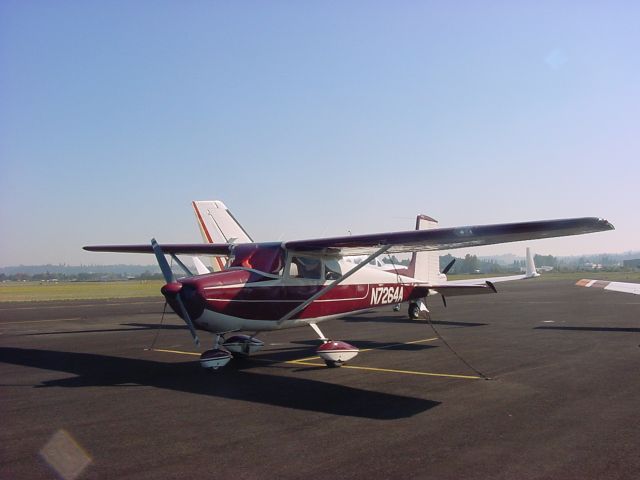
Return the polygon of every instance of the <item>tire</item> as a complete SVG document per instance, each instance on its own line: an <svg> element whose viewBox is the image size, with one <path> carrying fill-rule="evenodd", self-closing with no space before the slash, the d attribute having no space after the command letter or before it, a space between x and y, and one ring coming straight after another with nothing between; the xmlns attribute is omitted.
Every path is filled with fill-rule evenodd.
<svg viewBox="0 0 640 480"><path fill-rule="evenodd" d="M413 320L416 320L420 318L420 308L418 304L414 303L410 303L408 313L409 318Z"/></svg>
<svg viewBox="0 0 640 480"><path fill-rule="evenodd" d="M327 360L325 362L328 368L338 368L342 366L343 364L343 362L339 361L331 361Z"/></svg>

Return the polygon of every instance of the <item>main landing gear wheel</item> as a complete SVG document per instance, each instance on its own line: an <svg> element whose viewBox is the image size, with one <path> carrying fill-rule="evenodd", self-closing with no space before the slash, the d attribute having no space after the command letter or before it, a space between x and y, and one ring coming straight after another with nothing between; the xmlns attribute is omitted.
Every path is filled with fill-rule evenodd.
<svg viewBox="0 0 640 480"><path fill-rule="evenodd" d="M316 353L325 363L329 368L336 368L341 366L348 361L356 356L359 352L359 348L342 341L332 341L325 337L316 324L310 324L310 325L318 335L323 343L317 348Z"/></svg>
<svg viewBox="0 0 640 480"><path fill-rule="evenodd" d="M416 320L420 318L420 306L416 303L410 303L409 305L408 314L409 318L413 320Z"/></svg>
<svg viewBox="0 0 640 480"><path fill-rule="evenodd" d="M319 357L323 359L328 367L332 368L336 368L341 366L348 361L356 356L359 352L358 348L342 341L327 341L320 346L316 351Z"/></svg>
<svg viewBox="0 0 640 480"><path fill-rule="evenodd" d="M325 364L330 368L338 368L342 366L343 364L343 362L337 361L325 361Z"/></svg>

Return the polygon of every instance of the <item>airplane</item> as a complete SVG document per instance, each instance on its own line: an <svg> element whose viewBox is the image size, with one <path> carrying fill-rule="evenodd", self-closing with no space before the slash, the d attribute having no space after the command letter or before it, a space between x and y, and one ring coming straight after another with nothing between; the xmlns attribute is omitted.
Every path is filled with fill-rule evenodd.
<svg viewBox="0 0 640 480"><path fill-rule="evenodd" d="M389 263L384 263L380 257L369 261L370 266L392 273L412 277L417 277L430 282L451 285L478 285L488 281L494 283L539 277L529 246L526 251L526 273L522 275L515 275L487 278L477 278L470 280L447 281L447 274L454 264L455 258L440 273L439 268L439 255L435 252L414 252L408 265ZM205 243L212 243L219 242L234 243L239 240L241 244L253 241L245 229L237 220L221 200L213 201L193 201L192 204L198 225ZM427 215L421 214L416 216L415 230L427 230L438 227L438 221ZM410 319L419 319L422 313L429 315L428 309L421 311L420 306L417 302L409 302L408 315ZM192 257L197 273L202 274L210 272L197 257ZM358 264L366 259L366 255L342 257L344 261ZM400 303L393 306L394 311L400 311ZM219 264L213 263L214 271ZM220 261L220 257L215 257Z"/></svg>
<svg viewBox="0 0 640 480"><path fill-rule="evenodd" d="M279 242L186 244L158 244L154 238L148 245L101 245L85 246L84 250L99 252L154 253L166 282L161 291L169 305L186 324L196 345L201 345L196 329L212 332L215 336L213 348L200 355L201 366L215 370L227 364L234 354L244 356L257 352L264 344L254 336L259 332L310 325L322 342L315 352L330 367L339 367L356 356L359 350L346 342L331 340L317 327L320 322L389 305L411 302L421 311L427 311L427 296L439 294L443 297L496 292L495 286L488 281L478 285L440 283L423 277L435 271L420 268L420 254L443 250L605 231L615 229L607 220L594 217L391 232ZM412 277L369 267L369 262L384 254L397 254L416 253L418 257ZM229 257L223 270L194 276L176 255L207 255ZM167 253L191 276L176 279L166 258ZM344 256L366 255L365 260L357 265L344 261ZM255 332L251 335L239 335L240 331Z"/></svg>
<svg viewBox="0 0 640 480"><path fill-rule="evenodd" d="M605 290L617 291L620 292L633 294L640 295L640 284L636 283L626 282L618 282L603 280L581 279L576 284L577 286L601 288Z"/></svg>

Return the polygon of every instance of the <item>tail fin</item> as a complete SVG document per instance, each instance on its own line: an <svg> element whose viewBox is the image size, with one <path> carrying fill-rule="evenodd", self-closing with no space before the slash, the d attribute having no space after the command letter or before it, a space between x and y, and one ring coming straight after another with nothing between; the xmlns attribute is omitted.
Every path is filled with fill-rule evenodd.
<svg viewBox="0 0 640 480"><path fill-rule="evenodd" d="M209 269L205 266L203 262L197 257L192 257L192 260L196 269L198 275L201 275L210 273Z"/></svg>
<svg viewBox="0 0 640 480"><path fill-rule="evenodd" d="M409 275L419 280L432 283L436 283L442 281L442 277L439 270L439 253L436 251L413 252L409 266ZM438 222L432 218L425 215L418 215L416 219L416 230L424 230L437 228Z"/></svg>
<svg viewBox="0 0 640 480"><path fill-rule="evenodd" d="M192 203L196 217L203 239L204 243L251 243L253 241L249 235L236 220L226 206L222 201L193 201ZM224 268L225 261L219 257L212 257L212 266L215 272Z"/></svg>
<svg viewBox="0 0 640 480"><path fill-rule="evenodd" d="M538 277L540 275L537 271L534 261L533 254L528 246L526 249L526 272L525 274L526 278Z"/></svg>
<svg viewBox="0 0 640 480"><path fill-rule="evenodd" d="M253 241L249 235L242 227L233 216L222 201L194 201L192 202L195 213L203 238L206 243L252 243Z"/></svg>

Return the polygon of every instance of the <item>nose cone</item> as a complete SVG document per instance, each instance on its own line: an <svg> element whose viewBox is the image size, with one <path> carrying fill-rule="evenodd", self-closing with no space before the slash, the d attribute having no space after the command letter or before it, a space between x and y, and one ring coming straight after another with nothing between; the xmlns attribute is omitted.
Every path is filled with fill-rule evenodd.
<svg viewBox="0 0 640 480"><path fill-rule="evenodd" d="M161 293L166 297L174 297L178 294L179 294L182 289L183 285L181 283L177 282L170 282L172 283L165 284L161 289Z"/></svg>
<svg viewBox="0 0 640 480"><path fill-rule="evenodd" d="M165 285L161 288L161 292L165 297L167 302L178 316L182 317L180 307L177 301L178 295L192 320L198 319L202 314L205 308L205 299L195 284L176 282L172 282Z"/></svg>

